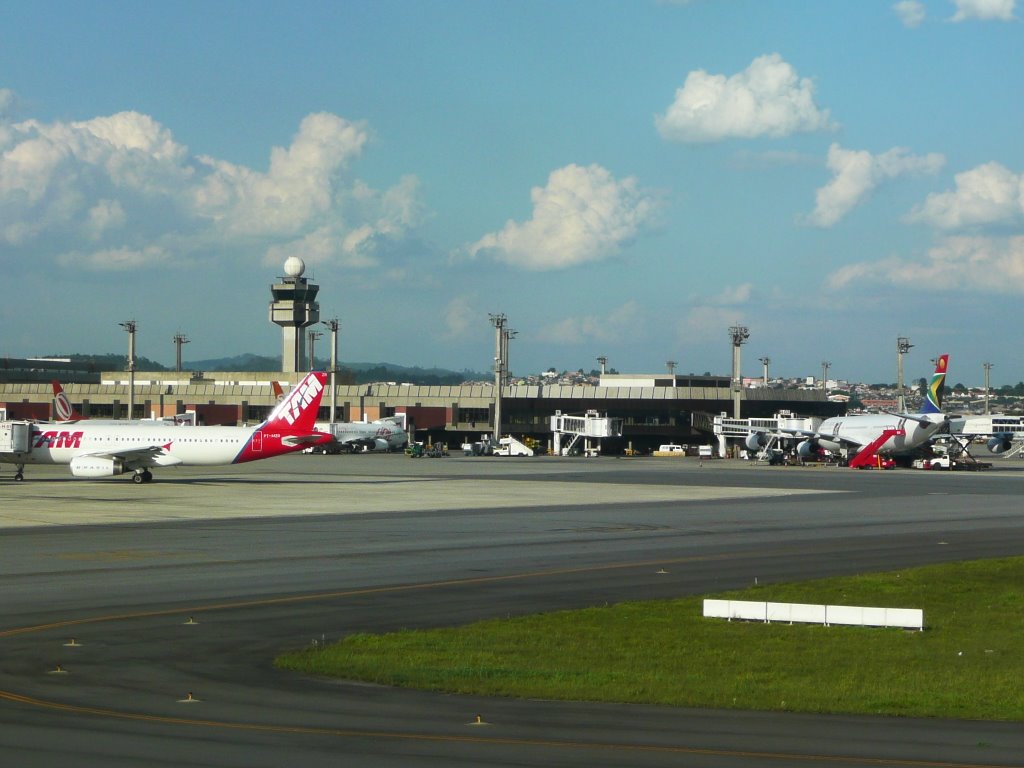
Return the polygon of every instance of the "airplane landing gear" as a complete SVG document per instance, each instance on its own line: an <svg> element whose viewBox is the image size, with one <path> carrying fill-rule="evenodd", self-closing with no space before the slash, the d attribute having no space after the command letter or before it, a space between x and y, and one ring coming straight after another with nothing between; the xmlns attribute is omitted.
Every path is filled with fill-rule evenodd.
<svg viewBox="0 0 1024 768"><path fill-rule="evenodd" d="M152 473L148 469L136 472L133 476L132 481L137 484L146 483L151 482L153 477Z"/></svg>
<svg viewBox="0 0 1024 768"><path fill-rule="evenodd" d="M16 471L14 475L14 480L19 482L24 480L24 476L23 472L24 468L24 464L17 464L16 467Z"/></svg>

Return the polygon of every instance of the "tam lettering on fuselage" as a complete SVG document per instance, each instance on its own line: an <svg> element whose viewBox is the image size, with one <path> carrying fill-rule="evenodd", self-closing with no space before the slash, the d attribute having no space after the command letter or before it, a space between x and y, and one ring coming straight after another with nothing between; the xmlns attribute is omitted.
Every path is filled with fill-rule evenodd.
<svg viewBox="0 0 1024 768"><path fill-rule="evenodd" d="M34 443L34 448L80 448L83 435L83 431L70 432L65 430L63 431L54 431L38 432L37 437Z"/></svg>

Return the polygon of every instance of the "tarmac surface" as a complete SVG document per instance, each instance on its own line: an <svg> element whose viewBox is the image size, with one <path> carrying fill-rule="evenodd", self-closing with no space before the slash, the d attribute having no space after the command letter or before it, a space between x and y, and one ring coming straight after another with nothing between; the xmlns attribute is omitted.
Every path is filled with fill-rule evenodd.
<svg viewBox="0 0 1024 768"><path fill-rule="evenodd" d="M279 650L335 640L348 633L458 624L484 618L724 590L748 585L1024 553L1024 460L997 461L991 471L966 473L773 467L689 458L409 459L401 455L297 456L238 466L166 469L151 484L135 485L126 477L101 481L73 480L65 467L29 467L25 482L13 482L9 466L0 475L0 766L708 766L1024 766L1024 727L1011 723L708 710L456 696L309 678L273 669L271 660Z"/></svg>

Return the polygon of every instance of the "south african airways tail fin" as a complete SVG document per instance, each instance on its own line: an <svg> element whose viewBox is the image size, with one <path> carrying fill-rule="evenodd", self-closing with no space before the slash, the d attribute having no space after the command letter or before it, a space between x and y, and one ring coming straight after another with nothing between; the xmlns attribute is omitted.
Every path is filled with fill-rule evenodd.
<svg viewBox="0 0 1024 768"><path fill-rule="evenodd" d="M936 361L935 370L927 388L921 410L921 414L942 413L942 401L949 354L942 354Z"/></svg>

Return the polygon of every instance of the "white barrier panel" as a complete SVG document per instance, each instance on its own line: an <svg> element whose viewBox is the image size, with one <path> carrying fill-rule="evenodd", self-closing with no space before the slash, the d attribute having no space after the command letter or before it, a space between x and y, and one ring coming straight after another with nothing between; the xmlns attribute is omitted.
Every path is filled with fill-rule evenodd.
<svg viewBox="0 0 1024 768"><path fill-rule="evenodd" d="M826 606L822 605L784 603L774 603L768 602L766 612L768 622L826 623Z"/></svg>
<svg viewBox="0 0 1024 768"><path fill-rule="evenodd" d="M746 601L711 600L704 600L704 617L759 621L766 622L766 602Z"/></svg>
<svg viewBox="0 0 1024 768"><path fill-rule="evenodd" d="M703 617L769 622L832 624L862 626L892 627L923 630L923 609L913 609L781 603L705 599L703 605Z"/></svg>
<svg viewBox="0 0 1024 768"><path fill-rule="evenodd" d="M887 626L891 626L907 628L923 629L923 610L919 609L909 609L887 608Z"/></svg>
<svg viewBox="0 0 1024 768"><path fill-rule="evenodd" d="M705 599L703 602L703 616L713 618L729 618L729 613L728 607L729 605L729 600L711 599Z"/></svg>

